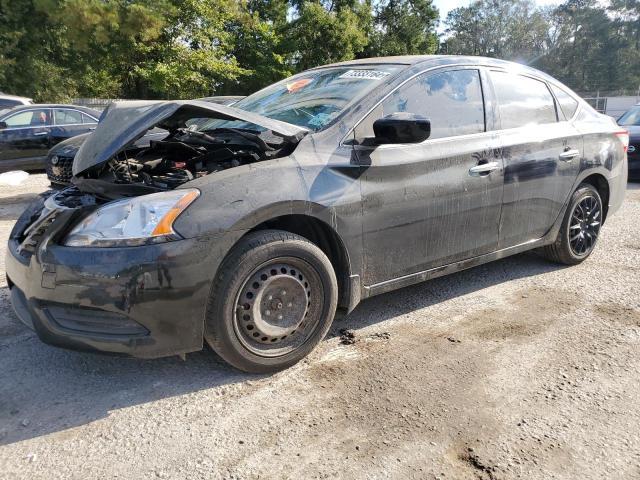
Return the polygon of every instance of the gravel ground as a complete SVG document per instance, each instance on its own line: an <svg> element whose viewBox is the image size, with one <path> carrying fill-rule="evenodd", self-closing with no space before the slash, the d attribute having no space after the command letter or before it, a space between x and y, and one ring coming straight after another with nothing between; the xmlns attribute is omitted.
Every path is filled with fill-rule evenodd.
<svg viewBox="0 0 640 480"><path fill-rule="evenodd" d="M42 175L32 175L22 187L0 187L0 477L9 479L96 478L254 479L307 478L372 479L384 478L419 479L640 479L640 229L640 184L630 184L624 206L604 227L598 248L586 263L568 268L550 264L532 254L520 255L369 300L338 324L307 361L274 376L250 376L233 371L208 351L188 355L186 362L177 358L143 361L65 351L46 346L18 322L10 308L2 263L9 229L26 203L48 185ZM354 338L339 333L344 328L352 330Z"/></svg>

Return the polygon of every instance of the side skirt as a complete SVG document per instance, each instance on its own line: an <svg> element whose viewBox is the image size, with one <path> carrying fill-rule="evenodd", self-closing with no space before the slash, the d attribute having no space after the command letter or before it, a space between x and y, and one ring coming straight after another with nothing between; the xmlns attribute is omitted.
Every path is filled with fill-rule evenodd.
<svg viewBox="0 0 640 480"><path fill-rule="evenodd" d="M423 271L389 280L372 285L363 287L363 291L362 298L366 298L429 280L435 278L467 269L529 250L543 246L550 243L549 233L542 238L525 242L525 243L503 249L490 253Z"/></svg>

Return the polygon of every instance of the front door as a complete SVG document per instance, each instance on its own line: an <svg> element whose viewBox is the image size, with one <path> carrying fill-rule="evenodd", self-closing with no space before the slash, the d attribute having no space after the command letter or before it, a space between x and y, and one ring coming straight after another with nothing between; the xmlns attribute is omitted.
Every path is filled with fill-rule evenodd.
<svg viewBox="0 0 640 480"><path fill-rule="evenodd" d="M354 130L356 156L365 169L360 181L363 203L364 283L370 285L490 252L496 249L502 198L502 160L498 146L498 136L486 130L485 112L479 71L475 69L458 69L424 73L410 80L392 93ZM365 146L373 135L372 124L377 119L395 112L407 112L425 116L431 120L431 137L423 143L411 145L395 145Z"/></svg>

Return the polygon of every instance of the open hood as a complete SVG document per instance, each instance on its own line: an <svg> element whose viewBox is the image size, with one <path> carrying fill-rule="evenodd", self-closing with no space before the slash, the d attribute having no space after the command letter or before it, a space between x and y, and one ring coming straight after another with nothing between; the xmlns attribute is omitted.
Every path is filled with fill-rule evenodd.
<svg viewBox="0 0 640 480"><path fill-rule="evenodd" d="M213 118L227 120L240 120L263 128L288 141L297 142L309 131L305 128L232 107L195 100L185 100L183 101L134 101L120 102L110 105L108 111L95 130L80 147L73 163L73 175L77 176L92 168L103 164L111 159L118 153L132 144L155 126L169 130L185 127L186 120L197 118Z"/></svg>

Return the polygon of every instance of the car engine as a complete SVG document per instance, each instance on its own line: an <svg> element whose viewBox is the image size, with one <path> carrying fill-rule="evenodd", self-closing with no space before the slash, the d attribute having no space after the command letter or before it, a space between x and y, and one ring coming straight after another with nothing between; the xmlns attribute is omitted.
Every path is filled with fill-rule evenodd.
<svg viewBox="0 0 640 480"><path fill-rule="evenodd" d="M84 191L93 193L106 199L111 199L173 189L193 179L226 169L287 155L295 148L295 144L270 132L231 128L221 128L201 131L190 128L177 128L162 140L151 140L148 148L123 150L100 170L89 177L75 178L74 183Z"/></svg>

